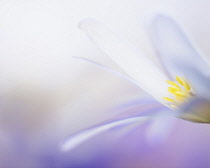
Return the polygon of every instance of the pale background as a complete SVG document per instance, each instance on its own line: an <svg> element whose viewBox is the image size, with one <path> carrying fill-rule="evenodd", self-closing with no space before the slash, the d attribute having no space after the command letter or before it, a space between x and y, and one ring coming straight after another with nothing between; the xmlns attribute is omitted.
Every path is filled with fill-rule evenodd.
<svg viewBox="0 0 210 168"><path fill-rule="evenodd" d="M128 82L89 64L72 58L72 56L78 56L88 58L104 64L110 67L117 69L116 65L91 43L82 31L78 29L78 23L84 18L89 17L93 17L103 22L108 25L119 34L141 49L147 56L152 58L157 62L154 51L149 38L148 26L152 17L158 13L164 13L176 19L188 33L193 41L202 52L206 55L210 55L210 34L209 30L210 24L210 1L206 0L199 1L193 0L88 0L0 0L0 87L1 97L14 97L16 88L20 89L28 95L23 98L23 102L27 100L31 103L32 109L35 108L36 102L33 98L37 96L39 101L49 103L52 110L41 112L37 112L36 109L29 114L19 114L15 111L10 112L12 117L7 117L6 122L9 123L20 119L22 124L28 126L30 131L33 127L33 136L38 129L38 134L42 131L51 132L52 134L65 136L83 129L112 117L115 113L108 113L112 108L123 103L137 98L141 96L141 90ZM33 100L28 100L29 96Z"/></svg>

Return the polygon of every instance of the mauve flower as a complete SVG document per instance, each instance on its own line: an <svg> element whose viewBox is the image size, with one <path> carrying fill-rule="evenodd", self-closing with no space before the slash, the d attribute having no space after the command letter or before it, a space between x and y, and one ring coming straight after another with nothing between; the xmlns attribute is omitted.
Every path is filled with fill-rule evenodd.
<svg viewBox="0 0 210 168"><path fill-rule="evenodd" d="M210 114L209 110L210 106L209 102L210 98L209 93L209 66L205 60L198 53L175 21L168 17L163 15L157 15L153 21L151 27L152 40L159 56L165 72L162 71L140 51L125 40L119 37L103 24L93 19L85 19L80 24L80 28L85 31L89 38L115 62L124 70L125 74L109 69L109 68L89 60L83 59L93 63L130 81L145 91L159 102L152 102L143 101L143 103L148 108L141 110L148 113L148 114L135 116L129 115L125 118L116 120L101 124L78 133L69 137L62 145L62 151L69 151L80 145L80 144L98 134L119 126L128 125L132 123L143 123L151 119L157 118L157 131L160 131L166 127L169 127L166 117L173 116L193 122L202 123L210 123ZM162 124L161 129L159 124ZM152 111L152 114L149 114Z"/></svg>

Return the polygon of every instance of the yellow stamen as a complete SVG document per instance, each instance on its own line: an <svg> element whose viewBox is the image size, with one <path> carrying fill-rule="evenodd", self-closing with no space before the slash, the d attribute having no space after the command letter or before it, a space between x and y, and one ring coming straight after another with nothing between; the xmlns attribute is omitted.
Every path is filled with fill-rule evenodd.
<svg viewBox="0 0 210 168"><path fill-rule="evenodd" d="M188 82L185 81L184 84L185 89L189 91L191 90L191 87Z"/></svg>
<svg viewBox="0 0 210 168"><path fill-rule="evenodd" d="M165 100L170 102L174 102L176 101L172 99L167 97L163 97L164 100L165 98Z"/></svg>
<svg viewBox="0 0 210 168"><path fill-rule="evenodd" d="M187 93L182 91L178 91L174 93L174 95L182 97L185 97L189 94Z"/></svg>
<svg viewBox="0 0 210 168"><path fill-rule="evenodd" d="M168 87L168 92L172 93L173 94L178 91L179 91L181 90L173 87Z"/></svg>
<svg viewBox="0 0 210 168"><path fill-rule="evenodd" d="M178 101L184 101L185 99L185 97L177 96L174 98Z"/></svg>
<svg viewBox="0 0 210 168"><path fill-rule="evenodd" d="M176 77L177 82L181 84L183 87L184 81L181 77L177 76Z"/></svg>
<svg viewBox="0 0 210 168"><path fill-rule="evenodd" d="M186 88L185 89L189 91L191 88L189 84L185 79L178 76L176 76L176 80L183 86Z"/></svg>
<svg viewBox="0 0 210 168"><path fill-rule="evenodd" d="M176 76L176 79L177 83L172 81L167 80L166 82L172 86L168 87L168 92L172 94L174 98L174 99L168 97L164 97L162 98L168 102L170 102L169 106L172 108L175 108L182 103L187 101L192 95L192 90L190 85L185 79L178 76Z"/></svg>
<svg viewBox="0 0 210 168"><path fill-rule="evenodd" d="M179 85L172 81L167 80L166 82L171 85L178 89L182 89L181 88Z"/></svg>

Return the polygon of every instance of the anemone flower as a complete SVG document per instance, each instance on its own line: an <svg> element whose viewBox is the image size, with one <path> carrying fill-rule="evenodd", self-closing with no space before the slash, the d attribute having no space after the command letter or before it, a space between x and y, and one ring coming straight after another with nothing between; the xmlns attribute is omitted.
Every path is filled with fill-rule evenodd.
<svg viewBox="0 0 210 168"><path fill-rule="evenodd" d="M157 115L133 116L131 115L126 118L116 120L98 125L80 132L67 138L62 145L62 151L70 151L85 141L98 134L118 126L124 126L133 123L143 123L153 118L165 118L165 116L172 116L193 122L200 123L210 123L210 114L209 110L210 106L209 83L209 67L207 61L202 58L198 52L188 39L183 31L173 19L163 15L159 15L154 18L151 27L152 40L158 54L164 70L159 69L155 64L138 49L125 40L119 37L105 25L94 19L86 19L81 22L79 26L95 44L111 58L125 73L121 73L105 66L89 60L81 58L128 80L142 89L150 95L153 99L157 100L157 103L146 102L142 101L150 108L142 111L152 111L157 113Z"/></svg>

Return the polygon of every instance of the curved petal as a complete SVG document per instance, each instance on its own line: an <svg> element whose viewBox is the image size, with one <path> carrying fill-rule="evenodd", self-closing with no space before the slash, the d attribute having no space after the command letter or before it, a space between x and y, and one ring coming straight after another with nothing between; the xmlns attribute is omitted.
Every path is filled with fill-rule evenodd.
<svg viewBox="0 0 210 168"><path fill-rule="evenodd" d="M142 97L144 98L140 98L127 102L126 102L120 105L113 109L119 109L117 110L121 109L125 109L125 108L134 106L141 107L142 105L146 105L151 104L149 105L151 108L151 105L155 105L154 104L158 106L159 105L163 106L159 103L159 102L154 99L150 97Z"/></svg>
<svg viewBox="0 0 210 168"><path fill-rule="evenodd" d="M154 45L156 48L159 55L162 63L165 68L173 78L177 75L178 75L182 76L182 72L180 71L180 67L189 66L196 68L204 74L210 74L210 72L209 67L207 63L199 54L194 47L190 42L185 34L175 21L168 17L163 15L159 15L154 18L152 26L152 38Z"/></svg>
<svg viewBox="0 0 210 168"><path fill-rule="evenodd" d="M125 75L121 73L110 68L98 63L88 59L79 57L73 57L79 59L80 59L95 65L107 71L111 72L111 73L120 77L124 79L125 79L133 84L137 85L138 86L139 86L137 82Z"/></svg>
<svg viewBox="0 0 210 168"><path fill-rule="evenodd" d="M210 86L210 81L209 77L205 75L197 69L193 67L185 65L187 66L183 67L180 66L180 71L182 71L182 73L191 84L196 96L204 97L210 100L210 96L209 92Z"/></svg>
<svg viewBox="0 0 210 168"><path fill-rule="evenodd" d="M152 112L157 112L153 114L149 114L148 116L132 116L132 114L128 117L123 118L112 121L101 125L90 128L70 136L61 144L61 150L64 151L69 151L75 148L84 142L93 137L99 134L109 130L116 127L121 126L125 126L132 124L141 124L151 119L161 118L161 117L165 118L177 116L177 114L172 112L173 113L167 113L169 112L166 106L155 106L149 103L147 103L147 108L142 108L138 110L140 111L149 113ZM149 109L149 104L152 107L150 108Z"/></svg>
<svg viewBox="0 0 210 168"><path fill-rule="evenodd" d="M160 112L160 115L159 113L155 119L154 117L154 122L153 120L150 126L147 130L146 135L148 142L151 145L156 145L161 143L165 141L168 135L170 134L171 130L175 124L175 118L168 114L167 111L162 111L164 112Z"/></svg>
<svg viewBox="0 0 210 168"><path fill-rule="evenodd" d="M157 67L136 48L126 41L120 38L108 28L104 25L96 20L92 19L84 19L80 24L80 28L84 30L93 42L101 49L114 61L134 80L138 83L140 87L146 91L157 99L162 102L162 97L166 96L168 95L167 90L167 85L164 81L168 79Z"/></svg>
<svg viewBox="0 0 210 168"><path fill-rule="evenodd" d="M139 122L143 122L147 121L150 117L146 116L144 117L134 117L120 120L116 121L106 124L96 127L83 131L79 133L68 138L67 139L62 145L61 147L62 151L69 151L73 149L82 143L96 135L100 133L108 130L115 127L120 126L127 124L130 124L138 121Z"/></svg>

